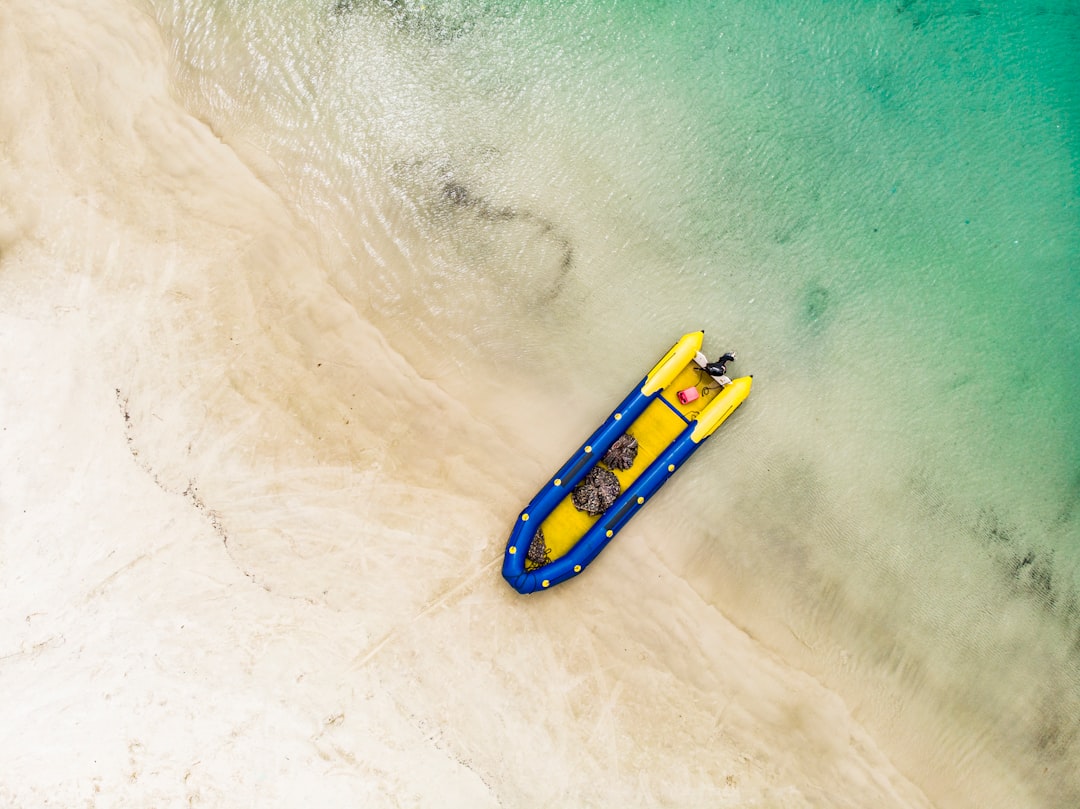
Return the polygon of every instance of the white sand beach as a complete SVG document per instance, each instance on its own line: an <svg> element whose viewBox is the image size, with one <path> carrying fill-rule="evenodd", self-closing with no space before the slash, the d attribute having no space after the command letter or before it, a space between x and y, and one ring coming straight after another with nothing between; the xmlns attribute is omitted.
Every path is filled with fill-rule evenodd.
<svg viewBox="0 0 1080 809"><path fill-rule="evenodd" d="M911 772L907 763L933 754L915 749L900 762L847 700L713 606L656 554L647 538L663 524L647 515L579 579L542 596L519 597L499 576L503 543L516 512L590 424L591 413L567 416L558 391L530 379L495 376L474 347L446 346L450 372L437 372L438 339L390 330L341 294L326 267L325 242L273 183L274 162L194 117L170 86L168 53L156 23L139 4L115 0L8 1L0 11L0 645L0 804L7 807L541 807L906 807L988 805L971 782L951 784L949 773ZM987 792L1008 786L1012 806L1026 788L1005 774Z"/></svg>

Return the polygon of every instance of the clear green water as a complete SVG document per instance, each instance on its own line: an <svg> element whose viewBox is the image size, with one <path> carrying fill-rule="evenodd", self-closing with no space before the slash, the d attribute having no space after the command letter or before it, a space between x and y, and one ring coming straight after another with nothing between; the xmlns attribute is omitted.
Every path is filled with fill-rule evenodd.
<svg viewBox="0 0 1080 809"><path fill-rule="evenodd" d="M738 348L738 372L755 374L753 399L657 510L680 527L673 535L648 515L637 528L658 556L720 610L836 689L897 748L931 750L941 778L962 781L973 749L999 763L1052 807L1080 803L1080 201L1080 6L1075 3L562 3L158 0L151 5L173 57L175 92L320 231L321 273L411 361L463 400L497 361L528 368L539 397L574 396L590 411L570 418L571 443L681 332L705 327L711 352ZM554 445L547 466L566 454Z"/></svg>

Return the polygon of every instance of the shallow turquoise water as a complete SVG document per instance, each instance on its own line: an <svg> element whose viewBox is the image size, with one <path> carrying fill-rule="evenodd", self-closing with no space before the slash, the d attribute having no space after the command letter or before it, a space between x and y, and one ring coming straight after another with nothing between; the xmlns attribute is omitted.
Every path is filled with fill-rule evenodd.
<svg viewBox="0 0 1080 809"><path fill-rule="evenodd" d="M706 462L691 468L678 496L666 492L663 509L688 506L675 537L645 517L641 529L660 556L712 603L840 691L901 746L934 748L943 771L964 766L973 747L1014 771L1055 807L1080 801L1080 382L1080 202L1079 198L1080 6L1074 3L730 3L238 2L153 2L173 59L177 94L254 165L323 236L321 272L415 364L445 381L480 378L492 358L529 367L541 389L564 389L594 409L573 426L585 428L681 332L705 326L713 351L738 348L738 372L755 374L755 395ZM601 361L568 373L583 350Z"/></svg>

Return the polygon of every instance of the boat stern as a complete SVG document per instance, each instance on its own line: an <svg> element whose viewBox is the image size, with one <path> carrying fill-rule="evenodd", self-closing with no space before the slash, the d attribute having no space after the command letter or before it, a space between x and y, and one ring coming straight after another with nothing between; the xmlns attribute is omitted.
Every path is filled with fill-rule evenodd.
<svg viewBox="0 0 1080 809"><path fill-rule="evenodd" d="M695 443L699 443L713 433L745 400L750 394L753 376L744 376L731 381L701 413L697 419L690 439Z"/></svg>

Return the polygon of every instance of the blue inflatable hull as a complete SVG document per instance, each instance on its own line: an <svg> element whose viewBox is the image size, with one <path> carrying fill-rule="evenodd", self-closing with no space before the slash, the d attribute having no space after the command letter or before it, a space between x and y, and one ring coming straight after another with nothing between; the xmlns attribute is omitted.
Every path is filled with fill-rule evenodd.
<svg viewBox="0 0 1080 809"><path fill-rule="evenodd" d="M519 592L523 594L550 588L577 575L589 564L746 397L750 388L750 377L741 378L727 388L717 384L703 372L700 355L695 351L696 358L683 362L681 357L658 381L655 376L666 358L644 378L521 511L507 542L501 574ZM620 436L633 430L640 435L656 423L659 415L667 425L659 449L646 459L644 468L623 476L628 482L614 503L584 529L569 548L552 560L537 564L526 557L538 527L561 506L567 512L571 492L600 461ZM683 404L675 389L689 381L697 381L701 389L712 395L706 405L697 411ZM683 337L684 341L694 336L700 346L700 332Z"/></svg>

